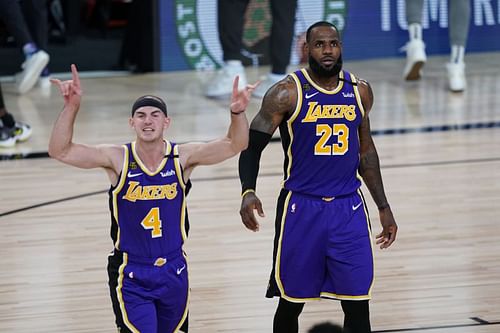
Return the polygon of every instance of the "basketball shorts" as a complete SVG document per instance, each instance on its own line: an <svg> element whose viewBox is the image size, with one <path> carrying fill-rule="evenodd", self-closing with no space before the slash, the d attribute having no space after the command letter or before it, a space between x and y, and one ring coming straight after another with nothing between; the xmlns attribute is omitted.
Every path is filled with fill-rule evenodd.
<svg viewBox="0 0 500 333"><path fill-rule="evenodd" d="M363 300L370 299L373 276L373 259L371 229L368 214L360 191L345 196L334 198L323 198L305 195L286 190L282 190L278 198L272 271L266 297L279 296L293 302L302 302L323 298L330 298L344 300Z"/></svg>
<svg viewBox="0 0 500 333"><path fill-rule="evenodd" d="M166 262L157 258L151 259L131 256L116 250L108 257L108 272L110 292L116 322L119 332L139 332L144 333L148 332L167 333L182 331L187 333L187 320L189 292L187 262L181 251L177 254L166 258Z"/></svg>

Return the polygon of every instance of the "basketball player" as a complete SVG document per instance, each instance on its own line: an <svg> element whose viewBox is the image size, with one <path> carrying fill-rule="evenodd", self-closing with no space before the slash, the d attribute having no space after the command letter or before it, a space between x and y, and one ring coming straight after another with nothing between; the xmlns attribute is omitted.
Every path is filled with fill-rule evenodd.
<svg viewBox="0 0 500 333"><path fill-rule="evenodd" d="M81 168L104 168L111 183L109 197L112 223L111 232L114 248L108 267L110 289L119 332L152 332L165 333L178 332L187 317L189 296L187 263L182 247L186 234L186 185L194 168L199 165L215 164L234 156L248 145L248 122L244 113L255 85L248 85L243 91L238 91L238 77L234 79L230 111L231 123L226 137L206 143L195 143L177 144L164 139L164 132L170 125L166 104L161 98L150 95L139 97L133 105L129 123L136 133L136 141L123 145L105 145L91 146L72 142L74 122L80 107L82 92L76 65L72 65L72 81L51 80L59 88L64 100L64 107L54 126L49 144L49 155L64 163Z"/></svg>
<svg viewBox="0 0 500 333"><path fill-rule="evenodd" d="M240 212L244 225L255 232L260 228L253 211L264 217L262 204L255 192L260 156L275 130L279 127L285 156L283 188L278 198L273 259L274 263L266 296L280 298L274 321L274 333L298 333L298 319L305 302L325 298L340 300L345 315L344 328L352 333L370 332L369 307L373 277L373 262L371 229L364 199L360 191L362 177L378 207L382 232L376 236L376 242L383 249L389 247L396 238L397 226L384 192L377 153L370 133L369 112L373 103L372 90L367 82L342 69L342 45L338 31L332 23L319 21L308 28L303 52L308 55L309 67L293 73L268 90L263 100L261 109L251 123L249 147L240 154L239 169L242 186L242 202Z"/></svg>

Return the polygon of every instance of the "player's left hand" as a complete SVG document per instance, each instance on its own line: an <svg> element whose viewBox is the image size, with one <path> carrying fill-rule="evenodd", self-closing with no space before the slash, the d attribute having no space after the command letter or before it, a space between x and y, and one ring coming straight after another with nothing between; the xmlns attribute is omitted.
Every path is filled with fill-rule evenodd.
<svg viewBox="0 0 500 333"><path fill-rule="evenodd" d="M233 82L233 89L231 99L230 110L234 113L240 113L245 111L249 103L250 99L252 93L255 89L260 83L259 81L251 85L249 84L242 90L238 90L239 76L236 76Z"/></svg>
<svg viewBox="0 0 500 333"><path fill-rule="evenodd" d="M376 236L376 244L379 245L380 243L380 249L388 248L395 241L398 228L393 215L390 207L387 207L379 210L379 215L381 224L383 229L381 233Z"/></svg>

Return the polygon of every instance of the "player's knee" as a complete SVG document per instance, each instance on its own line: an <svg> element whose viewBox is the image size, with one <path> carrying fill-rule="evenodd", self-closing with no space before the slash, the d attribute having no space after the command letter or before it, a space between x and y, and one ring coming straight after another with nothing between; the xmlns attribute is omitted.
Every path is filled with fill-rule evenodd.
<svg viewBox="0 0 500 333"><path fill-rule="evenodd" d="M286 300L282 298L280 298L280 299L277 310L277 314L279 314L283 316L286 316L291 318L298 317L302 311L304 306L304 303L294 303Z"/></svg>

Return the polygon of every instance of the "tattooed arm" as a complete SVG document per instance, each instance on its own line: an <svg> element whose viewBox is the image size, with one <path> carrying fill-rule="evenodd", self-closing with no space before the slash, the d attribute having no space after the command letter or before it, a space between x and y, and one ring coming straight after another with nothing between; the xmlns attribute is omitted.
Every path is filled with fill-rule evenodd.
<svg viewBox="0 0 500 333"><path fill-rule="evenodd" d="M241 153L239 161L239 175L242 186L242 200L240 213L243 224L250 230L255 231L259 231L259 224L254 214L254 209L262 218L264 214L261 201L256 195L256 182L258 174L261 154L263 150L271 139L272 135L288 113L294 112L297 101L297 94L295 81L289 76L270 88L264 97L261 107L258 113L252 121L250 127L249 144L247 149Z"/></svg>
<svg viewBox="0 0 500 333"><path fill-rule="evenodd" d="M360 80L358 86L365 111L365 116L363 117L359 132L360 142L360 161L359 172L370 193L378 208L380 221L383 229L381 233L376 236L376 244L380 244L380 249L388 248L395 240L398 228L385 194L381 175L378 155L371 135L369 117L369 113L373 104L373 95L371 87L367 81Z"/></svg>

